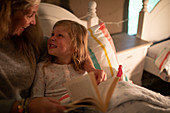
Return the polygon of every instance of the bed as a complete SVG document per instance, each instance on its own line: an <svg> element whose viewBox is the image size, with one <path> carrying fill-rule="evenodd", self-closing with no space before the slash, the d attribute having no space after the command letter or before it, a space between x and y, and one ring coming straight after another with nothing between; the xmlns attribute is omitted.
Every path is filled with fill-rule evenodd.
<svg viewBox="0 0 170 113"><path fill-rule="evenodd" d="M143 0L143 4L144 4L139 16L138 30L137 33L136 37L140 38L140 39L148 41L153 43L149 49L145 60L144 69L145 70L148 72L153 74L159 77L163 80L167 82L170 82L170 39L170 0L160 0L150 13L147 10L147 5L149 0Z"/></svg>
<svg viewBox="0 0 170 113"><path fill-rule="evenodd" d="M92 1L90 1L88 6L88 10L86 18L82 20L78 18L73 14L66 10L58 6L46 3L40 3L38 14L42 27L44 34L44 36L49 37L50 37L51 31L53 26L56 21L64 19L67 19L75 21L83 25L87 28L88 28L88 47L90 55L95 67L98 69L102 69L107 73L108 79L100 84L99 87L101 94L105 92L106 87L108 86L109 82L117 73L117 69L119 65L116 54L116 52L114 44L112 38L109 33L104 23L99 23L98 18L96 12L96 6L97 6L96 2ZM127 81L125 74L124 74L121 81L119 82L111 99L108 111L108 113L120 113L124 112L129 113L152 113L150 112L159 113L169 113L170 111L170 98L149 90L140 86L136 85L132 83ZM64 101L68 101L69 97L66 98L60 97L64 99L62 99L61 103ZM90 112L88 111L84 111L88 113Z"/></svg>

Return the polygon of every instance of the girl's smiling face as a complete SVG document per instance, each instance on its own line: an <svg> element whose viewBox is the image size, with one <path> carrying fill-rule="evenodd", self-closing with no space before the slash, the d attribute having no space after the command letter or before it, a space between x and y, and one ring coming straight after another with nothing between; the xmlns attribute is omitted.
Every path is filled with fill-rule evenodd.
<svg viewBox="0 0 170 113"><path fill-rule="evenodd" d="M27 10L26 11L26 12L18 10L19 11L14 12L14 14L12 16L12 32L11 30L12 34L10 35L16 35L20 36L25 29L26 28L30 26L30 24L36 24L35 16L38 9L38 5L36 5L31 7ZM27 14L24 14L25 13Z"/></svg>
<svg viewBox="0 0 170 113"><path fill-rule="evenodd" d="M53 30L52 36L48 39L48 52L49 54L57 57L59 62L65 62L65 64L67 64L71 63L71 58L73 53L72 42L72 41L68 33L67 29L63 26L56 26Z"/></svg>

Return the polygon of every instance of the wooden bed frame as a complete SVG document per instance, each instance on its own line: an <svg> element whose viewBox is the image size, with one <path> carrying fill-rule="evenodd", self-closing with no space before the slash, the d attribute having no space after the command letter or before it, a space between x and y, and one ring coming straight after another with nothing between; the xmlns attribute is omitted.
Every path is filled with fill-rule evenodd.
<svg viewBox="0 0 170 113"><path fill-rule="evenodd" d="M138 29L136 37L141 38L139 39L145 40L150 42L154 42L162 40L169 37L170 35L170 0L160 0L150 13L147 9L147 5L149 1L150 0L143 0L143 7L140 13L139 18ZM151 57L146 56L144 67L144 70L153 74L159 76L159 70L155 65L153 62L154 62L154 59L150 58Z"/></svg>
<svg viewBox="0 0 170 113"><path fill-rule="evenodd" d="M70 12L63 8L56 5L51 4L47 3L40 3L38 13L39 17L42 27L45 37L46 36L50 37L50 36L52 29L53 25L59 20L67 19L76 21L77 22L83 25L87 28L91 27L92 26L97 25L99 22L99 20L96 13L96 6L97 6L96 2L92 1L90 1L88 5L88 8L87 17L83 20L80 19ZM84 15L86 15L85 13Z"/></svg>

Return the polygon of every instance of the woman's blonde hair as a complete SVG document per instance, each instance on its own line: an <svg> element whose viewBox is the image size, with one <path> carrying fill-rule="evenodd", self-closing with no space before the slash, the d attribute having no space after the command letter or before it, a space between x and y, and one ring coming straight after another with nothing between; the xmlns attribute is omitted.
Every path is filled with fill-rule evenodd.
<svg viewBox="0 0 170 113"><path fill-rule="evenodd" d="M30 9L29 8L35 5L39 5L40 1L41 0L1 0L0 3L0 30L0 40L2 40L8 38L12 39L15 43L18 50L19 55L23 56L23 58L27 58L33 64L31 65L35 64L36 59L34 58L36 57L34 53L34 52L39 54L36 54L39 56L40 47L43 36L39 21L38 22L38 18L36 15L36 25L31 25L26 29L24 31L21 36L10 36L11 27L12 23L13 23L11 18L15 11L19 11L28 12L26 11Z"/></svg>
<svg viewBox="0 0 170 113"><path fill-rule="evenodd" d="M40 3L40 0L1 0L0 3L0 29L1 29L0 32L1 36L0 34L0 40L4 39L4 38L8 37L8 36L10 33L11 23L12 25L11 17L14 13L15 12L19 10L23 11L23 12L27 10L32 6L37 5Z"/></svg>
<svg viewBox="0 0 170 113"><path fill-rule="evenodd" d="M73 48L74 48L74 52L72 56L72 62L73 66L76 71L80 71L84 70L84 65L86 58L87 60L88 54L88 47L87 49L88 41L87 39L88 37L87 29L82 25L76 22L69 20L62 20L57 22L56 22L53 28L53 29L57 26L62 26L66 28L68 32L69 36L70 37L72 41L71 43ZM48 59L48 61L53 62L55 62L55 60L58 60L54 58L56 57L50 56Z"/></svg>

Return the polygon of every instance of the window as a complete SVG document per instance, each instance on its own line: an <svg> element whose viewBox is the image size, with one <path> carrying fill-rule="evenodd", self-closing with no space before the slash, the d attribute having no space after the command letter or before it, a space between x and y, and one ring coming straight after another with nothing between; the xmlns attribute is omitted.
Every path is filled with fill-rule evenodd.
<svg viewBox="0 0 170 113"><path fill-rule="evenodd" d="M128 34L131 35L135 35L137 34L138 20L139 16L139 12L141 11L143 3L141 2L144 0L129 0L128 16ZM152 12L151 11L154 7L160 0L149 0L148 4L147 8L148 6L148 12Z"/></svg>

